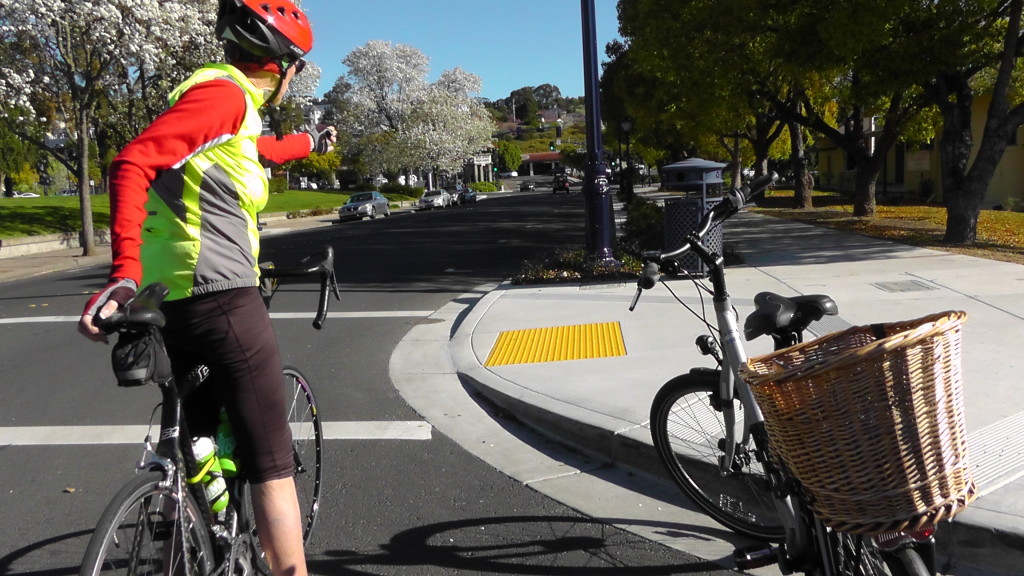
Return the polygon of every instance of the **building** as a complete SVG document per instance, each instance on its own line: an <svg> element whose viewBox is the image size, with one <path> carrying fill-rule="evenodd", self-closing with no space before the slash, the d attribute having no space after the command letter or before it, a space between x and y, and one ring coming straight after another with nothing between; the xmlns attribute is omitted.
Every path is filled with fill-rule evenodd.
<svg viewBox="0 0 1024 576"><path fill-rule="evenodd" d="M900 142L889 150L882 172L876 184L876 196L880 198L897 197L929 201L941 200L942 192L939 151L939 135L930 142L916 145ZM982 206L987 209L996 206L1018 206L1024 204L1024 135L1019 127L1007 147L991 181ZM815 186L820 189L852 192L854 188L855 168L842 150L826 139L820 139L818 147L818 175ZM991 96L979 95L973 98L972 119L972 132L975 145L970 159L972 163L981 140Z"/></svg>

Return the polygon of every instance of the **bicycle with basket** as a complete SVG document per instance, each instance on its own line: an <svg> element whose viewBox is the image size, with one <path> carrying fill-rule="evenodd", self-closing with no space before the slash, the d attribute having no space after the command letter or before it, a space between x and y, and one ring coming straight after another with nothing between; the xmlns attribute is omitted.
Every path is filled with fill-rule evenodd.
<svg viewBox="0 0 1024 576"><path fill-rule="evenodd" d="M765 291L755 296L755 311L744 320L743 331L746 340L767 335L773 337L775 352L749 360L742 345L738 316L726 287L724 259L701 244L708 232L732 216L778 178L773 173L729 192L702 220L679 250L647 253L631 311L644 290L655 287L664 271L677 272L676 258L691 251L707 266L710 289L701 278L691 277L703 299L709 293L714 309L714 324L704 311L690 310L710 329L696 340L701 353L714 359L717 366L696 368L663 384L652 404L650 422L655 449L676 485L705 513L732 530L767 543L735 551L736 566L744 570L777 563L784 574L799 572L817 576L865 575L924 576L936 574L934 535L937 523L959 513L977 494L968 462L961 383L960 342L964 312L944 312L909 321L854 327L805 342L804 333L812 323L839 312L835 301L827 295L783 296Z"/></svg>
<svg viewBox="0 0 1024 576"><path fill-rule="evenodd" d="M225 491L214 495L214 503L226 496L227 504L211 505L210 469L219 454L199 465L182 411L183 402L211 373L206 366L195 366L181 383L173 377L160 330L166 320L159 308L168 291L162 284L152 284L142 289L133 300L99 324L105 332L120 334L112 356L119 386L157 385L163 398L154 410L142 457L136 465L136 476L117 493L105 509L89 542L79 576L170 574L183 574L189 576L270 574L256 532L250 494L242 461L236 477L225 479ZM309 382L296 368L284 366L283 376L288 402L288 418L292 431L296 489L302 516L303 542L308 542L316 523L320 502L322 475L322 434L320 418ZM271 264L261 264L261 291L268 308L281 278L319 276L321 293L312 326L320 330L327 315L329 293L340 299L334 271L333 249L328 245L319 257L309 257L296 267L276 268ZM153 446L152 419L160 409L157 444Z"/></svg>

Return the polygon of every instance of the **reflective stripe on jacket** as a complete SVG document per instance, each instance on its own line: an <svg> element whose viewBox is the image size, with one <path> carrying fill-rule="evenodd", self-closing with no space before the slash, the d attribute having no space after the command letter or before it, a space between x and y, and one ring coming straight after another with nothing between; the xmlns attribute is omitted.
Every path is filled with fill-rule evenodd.
<svg viewBox="0 0 1024 576"><path fill-rule="evenodd" d="M225 134L201 146L180 163L161 173L149 187L140 254L143 266L142 285L160 281L169 287L168 301L233 288L258 285L258 268L259 238L256 215L265 206L268 196L268 182L257 151L257 138L262 131L263 122L258 111L264 97L238 69L226 64L208 64L172 91L168 99L172 106L187 89L202 82L226 78L238 85L246 103L245 118L236 134Z"/></svg>

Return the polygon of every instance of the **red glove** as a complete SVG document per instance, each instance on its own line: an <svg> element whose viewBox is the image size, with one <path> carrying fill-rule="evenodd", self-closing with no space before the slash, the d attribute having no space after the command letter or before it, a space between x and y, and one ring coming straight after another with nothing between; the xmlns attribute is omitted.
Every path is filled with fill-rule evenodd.
<svg viewBox="0 0 1024 576"><path fill-rule="evenodd" d="M83 315L79 322L79 331L84 335L93 340L105 340L105 337L94 324L96 318L102 319L107 317L118 308L123 306L135 296L137 285L134 280L115 278L109 282L105 288L90 298L83 311ZM117 308L104 309L109 302L117 303Z"/></svg>

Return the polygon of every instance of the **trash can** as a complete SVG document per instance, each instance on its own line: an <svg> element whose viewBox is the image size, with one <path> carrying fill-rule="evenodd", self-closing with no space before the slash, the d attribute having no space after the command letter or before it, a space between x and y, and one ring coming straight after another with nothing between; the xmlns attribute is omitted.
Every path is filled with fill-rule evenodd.
<svg viewBox="0 0 1024 576"><path fill-rule="evenodd" d="M687 236L696 229L704 215L722 200L722 171L726 164L709 161L697 157L665 166L661 171L664 190L682 192L686 194L676 198L666 199L664 212L665 234L664 244L666 252L682 247ZM678 259L680 271L695 276L706 276L708 271L706 267L694 253L688 253ZM710 231L703 243L709 250L721 254L723 247L723 238L722 227L718 226Z"/></svg>

